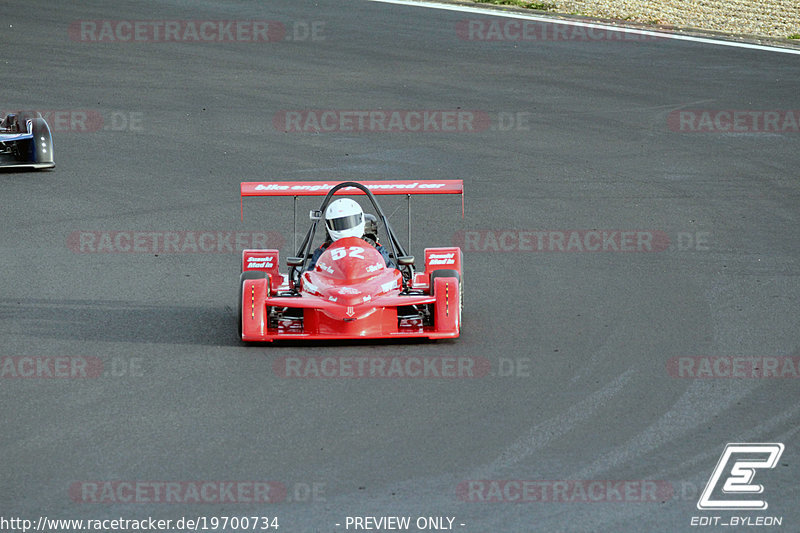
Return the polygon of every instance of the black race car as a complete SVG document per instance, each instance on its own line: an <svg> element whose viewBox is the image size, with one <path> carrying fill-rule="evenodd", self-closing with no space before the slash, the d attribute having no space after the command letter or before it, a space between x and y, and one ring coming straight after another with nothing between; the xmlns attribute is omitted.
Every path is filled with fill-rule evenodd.
<svg viewBox="0 0 800 533"><path fill-rule="evenodd" d="M0 122L0 169L12 168L45 169L50 169L54 167L52 136L48 124L39 112L29 112L11 113L7 114Z"/></svg>

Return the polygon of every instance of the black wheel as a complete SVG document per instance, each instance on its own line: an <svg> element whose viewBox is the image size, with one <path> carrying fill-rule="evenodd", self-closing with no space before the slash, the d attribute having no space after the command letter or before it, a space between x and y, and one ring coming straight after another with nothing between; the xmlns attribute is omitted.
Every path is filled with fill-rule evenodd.
<svg viewBox="0 0 800 533"><path fill-rule="evenodd" d="M267 273L259 271L247 271L240 274L240 279L238 295L239 295L237 309L238 307L238 329L239 339L241 339L242 333L243 307L242 309L243 288L245 281L255 279L269 279ZM269 288L269 281L268 286Z"/></svg>

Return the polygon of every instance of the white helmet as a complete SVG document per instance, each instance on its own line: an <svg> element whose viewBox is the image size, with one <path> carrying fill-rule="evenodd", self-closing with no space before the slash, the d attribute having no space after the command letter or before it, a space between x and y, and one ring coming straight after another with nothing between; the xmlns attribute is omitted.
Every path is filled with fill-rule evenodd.
<svg viewBox="0 0 800 533"><path fill-rule="evenodd" d="M363 211L359 204L353 200L348 198L334 200L326 209L325 214L326 226L331 237L334 241L346 237L362 237L364 232L364 218Z"/></svg>

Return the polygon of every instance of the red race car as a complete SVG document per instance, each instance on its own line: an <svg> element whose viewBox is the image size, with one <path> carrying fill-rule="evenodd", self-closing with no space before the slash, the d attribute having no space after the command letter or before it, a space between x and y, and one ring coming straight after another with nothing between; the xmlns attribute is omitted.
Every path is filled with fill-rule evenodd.
<svg viewBox="0 0 800 533"><path fill-rule="evenodd" d="M262 196L294 196L305 196L325 196L319 209L311 211L311 225L295 256L287 258L288 274L279 272L279 249L243 249L239 299L239 332L243 342L269 342L282 339L361 339L422 337L433 339L458 337L461 329L462 275L462 253L459 247L425 248L424 253L424 272L415 272L415 258L407 254L387 220L375 196L383 194L406 195L408 199L415 194L461 194L463 211L463 184L461 180L419 181L323 182L241 182L241 197ZM344 195L366 195L377 215L364 214L353 199L337 199ZM381 246L378 241L378 220L387 238L387 246ZM325 241L315 250L313 244L316 235L324 235Z"/></svg>

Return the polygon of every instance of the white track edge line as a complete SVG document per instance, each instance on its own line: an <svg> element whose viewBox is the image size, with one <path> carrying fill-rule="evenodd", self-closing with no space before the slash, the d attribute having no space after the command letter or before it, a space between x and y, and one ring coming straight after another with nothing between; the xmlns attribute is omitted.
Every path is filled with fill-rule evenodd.
<svg viewBox="0 0 800 533"><path fill-rule="evenodd" d="M800 50L794 49L748 43L703 37L661 32L657 31L615 26L614 25L586 22L539 15L502 11L485 8L433 2L409 0L365 0L373 2L429 8L477 14L481 15L529 20L546 23L574 26L650 36L661 38L694 42L715 45L791 54L800 55Z"/></svg>

